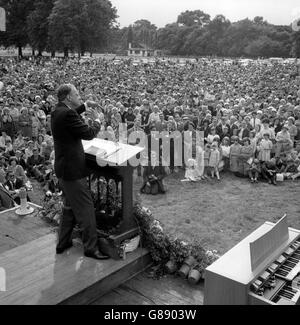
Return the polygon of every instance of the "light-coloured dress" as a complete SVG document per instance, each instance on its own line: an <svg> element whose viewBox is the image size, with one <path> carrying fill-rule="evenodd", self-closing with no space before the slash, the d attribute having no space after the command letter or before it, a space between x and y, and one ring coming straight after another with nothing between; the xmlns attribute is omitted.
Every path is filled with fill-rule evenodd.
<svg viewBox="0 0 300 325"><path fill-rule="evenodd" d="M273 144L271 140L262 139L260 144L259 147L259 152L258 159L261 161L270 161L271 159L271 151L273 147Z"/></svg>
<svg viewBox="0 0 300 325"><path fill-rule="evenodd" d="M211 152L209 160L209 167L216 168L218 167L220 160L220 153L218 149L214 149L216 150L211 150Z"/></svg>

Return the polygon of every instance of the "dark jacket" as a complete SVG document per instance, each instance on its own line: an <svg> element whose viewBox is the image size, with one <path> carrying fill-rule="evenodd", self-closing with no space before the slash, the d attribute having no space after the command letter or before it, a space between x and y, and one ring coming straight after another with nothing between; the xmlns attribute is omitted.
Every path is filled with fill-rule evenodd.
<svg viewBox="0 0 300 325"><path fill-rule="evenodd" d="M216 133L221 137L223 134L223 126L222 124L218 124L216 128ZM230 129L231 129L229 124L226 124L226 126L228 129L228 135L226 136L230 136Z"/></svg>
<svg viewBox="0 0 300 325"><path fill-rule="evenodd" d="M250 134L250 130L247 128L243 130L242 135L242 139L247 138L248 138ZM241 131L241 129L238 129L237 134L238 137Z"/></svg>
<svg viewBox="0 0 300 325"><path fill-rule="evenodd" d="M8 187L9 191L13 191L21 189L24 185L24 182L20 179L16 178L14 182L12 182L8 180L8 181L3 185Z"/></svg>
<svg viewBox="0 0 300 325"><path fill-rule="evenodd" d="M81 179L88 175L86 168L85 154L81 140L91 140L96 137L100 130L100 124L96 122L91 128L86 124L84 122L80 115L85 112L85 106L81 105L78 109L74 110L70 109L63 103L59 103L51 115L51 127L54 141L55 155L55 172L58 178L62 178L63 180L70 181Z"/></svg>
<svg viewBox="0 0 300 325"><path fill-rule="evenodd" d="M15 204L13 199L9 192L1 185L0 186L0 211L4 211L9 209L14 208Z"/></svg>
<svg viewBox="0 0 300 325"><path fill-rule="evenodd" d="M37 156L37 158L36 160L34 155L33 155L29 157L27 161L27 165L28 169L32 169L34 165L35 166L39 166L44 164L44 158L40 155Z"/></svg>
<svg viewBox="0 0 300 325"><path fill-rule="evenodd" d="M229 134L230 132L230 137L234 136L235 134L234 134L236 130L236 134L238 132L239 127L235 124L234 124L230 126L230 130Z"/></svg>

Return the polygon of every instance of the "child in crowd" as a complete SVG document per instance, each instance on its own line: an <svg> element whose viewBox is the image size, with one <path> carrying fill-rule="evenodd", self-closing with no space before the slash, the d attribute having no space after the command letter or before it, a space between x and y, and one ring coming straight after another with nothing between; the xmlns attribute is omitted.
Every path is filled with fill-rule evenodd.
<svg viewBox="0 0 300 325"><path fill-rule="evenodd" d="M270 141L270 137L269 133L265 133L263 136L263 138L258 146L259 155L258 156L259 160L264 162L265 161L270 161L271 157L271 153L273 146L273 144L271 140Z"/></svg>
<svg viewBox="0 0 300 325"><path fill-rule="evenodd" d="M211 175L213 179L214 178L216 174L218 180L220 180L219 172L220 154L216 143L213 143L211 147L211 151L209 161L209 166L211 171Z"/></svg>
<svg viewBox="0 0 300 325"><path fill-rule="evenodd" d="M276 161L273 157L270 161L266 161L262 163L261 169L262 175L265 180L267 180L270 185L272 184L277 185L276 178L277 170L276 165Z"/></svg>
<svg viewBox="0 0 300 325"><path fill-rule="evenodd" d="M224 161L224 171L225 171L229 170L230 166L230 141L228 137L224 137L224 138L220 147L223 161Z"/></svg>
<svg viewBox="0 0 300 325"><path fill-rule="evenodd" d="M257 140L255 131L251 130L253 131L250 131L249 136L250 143L253 149L254 157L256 157L257 147Z"/></svg>
<svg viewBox="0 0 300 325"><path fill-rule="evenodd" d="M253 183L258 183L258 179L261 172L261 167L260 163L258 159L253 159L252 163L250 164L249 175L252 184Z"/></svg>
<svg viewBox="0 0 300 325"><path fill-rule="evenodd" d="M292 174L291 178L293 181L297 179L298 178L300 178L300 160L298 160L297 164L298 164L297 168L297 172L293 175Z"/></svg>
<svg viewBox="0 0 300 325"><path fill-rule="evenodd" d="M195 159L189 159L187 163L185 175L185 179L194 182L196 182L198 179L197 163Z"/></svg>
<svg viewBox="0 0 300 325"><path fill-rule="evenodd" d="M233 144L231 145L230 150L230 157L229 155L230 161L230 168L231 172L235 173L239 171L238 163L241 150L241 145L240 145L238 136L233 136L232 139Z"/></svg>
<svg viewBox="0 0 300 325"><path fill-rule="evenodd" d="M283 172L285 178L289 179L293 179L293 176L298 173L298 169L300 162L300 158L299 160L297 151L292 151L291 154L288 155L286 159L286 166Z"/></svg>
<svg viewBox="0 0 300 325"><path fill-rule="evenodd" d="M208 178L209 164L210 156L211 152L211 148L210 144L206 144L205 146L204 155L204 179L207 179Z"/></svg>

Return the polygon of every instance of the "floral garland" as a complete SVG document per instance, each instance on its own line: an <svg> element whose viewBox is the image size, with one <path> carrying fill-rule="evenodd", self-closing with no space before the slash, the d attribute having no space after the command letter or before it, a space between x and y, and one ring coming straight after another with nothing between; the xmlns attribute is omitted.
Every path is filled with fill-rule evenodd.
<svg viewBox="0 0 300 325"><path fill-rule="evenodd" d="M154 218L150 210L144 207L142 207L140 203L137 203L134 208L134 215L141 231L142 245L150 251L153 260L155 264L153 276L157 279L167 273L168 273L165 266L169 261L173 261L178 269L181 265L185 263L186 259L192 256L194 261L193 268L196 269L203 274L206 267L210 265L219 258L219 256L216 251L207 251L197 242L188 243L177 238L173 238L164 233L163 229L159 221Z"/></svg>
<svg viewBox="0 0 300 325"><path fill-rule="evenodd" d="M165 233L160 222L154 218L150 210L144 207L138 201L134 207L133 215L140 229L141 245L149 250L155 266L152 269L152 277L157 279L168 273L170 273L166 267L167 263L171 261L176 266L176 270L186 263L188 264L187 259L192 258L193 262L189 266L193 269L198 271L204 279L204 270L215 261L219 258L219 256L216 251L206 251L199 242L195 241L191 242L187 242L178 238L174 238ZM44 199L43 209L39 211L39 216L55 227L58 226L63 210L63 202L61 196L56 195ZM98 230L102 237L108 237L115 228L106 231Z"/></svg>
<svg viewBox="0 0 300 325"><path fill-rule="evenodd" d="M53 195L45 197L42 208L39 212L37 216L44 220L48 223L55 227L59 226L59 224L63 211L63 200L60 194L53 194Z"/></svg>

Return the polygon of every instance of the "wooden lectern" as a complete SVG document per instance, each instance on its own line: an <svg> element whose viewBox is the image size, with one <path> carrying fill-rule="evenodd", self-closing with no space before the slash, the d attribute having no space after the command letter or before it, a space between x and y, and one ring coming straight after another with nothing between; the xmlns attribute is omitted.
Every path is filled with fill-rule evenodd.
<svg viewBox="0 0 300 325"><path fill-rule="evenodd" d="M83 145L86 156L87 165L90 173L98 178L105 178L107 181L112 180L117 184L117 188L121 187L122 217L122 221L116 233L105 239L100 239L100 247L103 252L114 258L119 258L117 251L121 244L126 240L130 239L139 234L139 230L133 215L133 168L130 164L130 160L144 150L143 148L99 139L95 139L91 141L83 141Z"/></svg>

